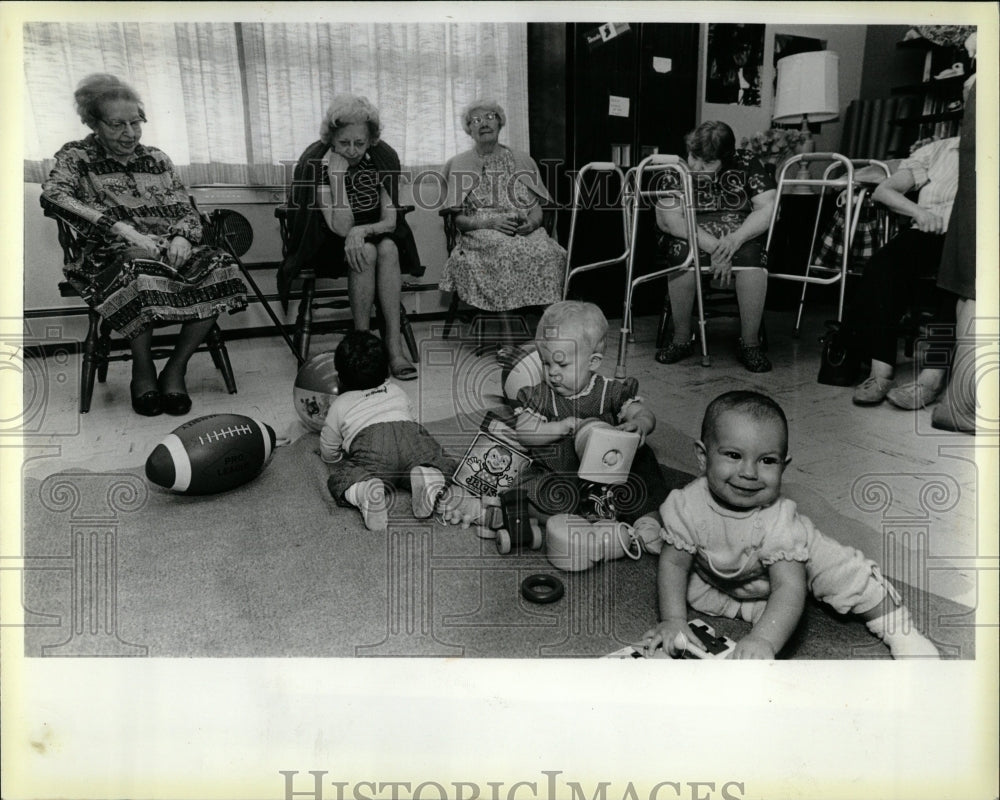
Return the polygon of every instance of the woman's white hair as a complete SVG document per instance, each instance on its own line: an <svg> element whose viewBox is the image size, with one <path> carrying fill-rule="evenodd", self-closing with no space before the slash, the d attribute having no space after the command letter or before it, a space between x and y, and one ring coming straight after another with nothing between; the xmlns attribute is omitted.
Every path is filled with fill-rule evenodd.
<svg viewBox="0 0 1000 800"><path fill-rule="evenodd" d="M462 114L462 123L464 131L471 136L471 118L476 110L484 112L492 111L497 114L500 125L500 129L506 125L506 115L502 106L494 100L490 99L477 99L465 107Z"/></svg>
<svg viewBox="0 0 1000 800"><path fill-rule="evenodd" d="M320 137L324 144L330 145L338 130L350 124L366 124L369 136L369 145L375 145L379 140L381 131L379 113L372 103L365 97L348 94L340 94L333 98L324 115L320 128Z"/></svg>
<svg viewBox="0 0 1000 800"><path fill-rule="evenodd" d="M82 122L89 127L93 127L101 117L103 103L118 100L133 102L137 105L140 118L145 121L144 106L137 92L128 84L113 75L105 73L94 73L83 78L79 83L74 93L75 106Z"/></svg>

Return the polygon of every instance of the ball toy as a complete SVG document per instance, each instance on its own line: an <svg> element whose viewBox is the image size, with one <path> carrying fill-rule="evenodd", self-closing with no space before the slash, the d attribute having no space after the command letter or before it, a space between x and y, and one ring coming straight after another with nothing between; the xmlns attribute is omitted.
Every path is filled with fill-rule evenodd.
<svg viewBox="0 0 1000 800"><path fill-rule="evenodd" d="M145 472L150 482L177 493L195 495L211 494L226 491L246 483L256 477L267 464L275 445L275 433L267 424L246 416L231 414L213 414L194 419L178 427L164 438L152 451L146 461Z"/></svg>
<svg viewBox="0 0 1000 800"><path fill-rule="evenodd" d="M501 386L504 398L509 402L514 402L520 389L533 386L542 382L544 377L541 359L534 342L510 348L504 354L501 361Z"/></svg>
<svg viewBox="0 0 1000 800"><path fill-rule="evenodd" d="M334 363L335 352L329 351L312 356L299 369L294 385L293 393L296 412L307 428L317 433L321 430L331 403L339 390L338 378Z"/></svg>

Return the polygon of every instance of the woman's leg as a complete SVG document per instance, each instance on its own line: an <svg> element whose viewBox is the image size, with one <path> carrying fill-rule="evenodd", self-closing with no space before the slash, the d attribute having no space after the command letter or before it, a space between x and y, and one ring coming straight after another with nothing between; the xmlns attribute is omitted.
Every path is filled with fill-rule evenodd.
<svg viewBox="0 0 1000 800"><path fill-rule="evenodd" d="M692 334L691 321L695 297L694 272L687 270L672 276L668 279L668 294L671 307L672 320L674 329L672 341L677 345L686 345L690 343Z"/></svg>
<svg viewBox="0 0 1000 800"><path fill-rule="evenodd" d="M377 290L382 315L385 325L385 344L389 354L391 364L408 363L403 352L400 325L401 277L398 250L395 242L388 238L384 238L377 244Z"/></svg>
<svg viewBox="0 0 1000 800"><path fill-rule="evenodd" d="M153 329L151 325L130 341L130 345L132 357L132 394L137 397L157 389L156 370L151 351Z"/></svg>
<svg viewBox="0 0 1000 800"><path fill-rule="evenodd" d="M187 321L182 324L174 350L161 371L159 379L160 390L165 393L187 394L186 385L184 379L188 362L194 353L203 342L216 320L214 316L210 318Z"/></svg>
<svg viewBox="0 0 1000 800"><path fill-rule="evenodd" d="M377 252L374 244L366 243L364 250L365 267L360 273L349 268L348 277L348 294L355 330L366 331L370 329L371 311L375 296L377 261Z"/></svg>
<svg viewBox="0 0 1000 800"><path fill-rule="evenodd" d="M740 313L741 327L741 338L745 347L759 346L759 333L763 318L767 287L767 273L762 269L744 269L735 272L735 286Z"/></svg>

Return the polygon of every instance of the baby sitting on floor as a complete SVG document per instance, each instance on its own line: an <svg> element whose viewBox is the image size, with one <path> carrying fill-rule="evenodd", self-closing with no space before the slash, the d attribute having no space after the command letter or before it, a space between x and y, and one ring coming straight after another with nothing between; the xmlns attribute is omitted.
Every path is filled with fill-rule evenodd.
<svg viewBox="0 0 1000 800"><path fill-rule="evenodd" d="M656 419L638 394L638 382L633 378L618 380L598 375L605 347L608 323L600 308L589 302L561 301L547 307L538 325L535 340L542 366L543 382L519 390L514 405L516 436L534 458L531 467L523 473L520 488L525 488L536 513L549 519L546 527L548 538L591 533L640 540L645 545L659 551L659 526L654 514L669 490L658 461L645 440L655 427ZM576 434L593 428L596 421L639 434L639 444L612 520L588 508L582 482L578 478L580 459ZM591 566L570 558L561 568L576 569ZM623 522L629 529L627 537L618 529Z"/></svg>
<svg viewBox="0 0 1000 800"><path fill-rule="evenodd" d="M882 576L878 566L859 551L820 534L809 519L798 513L794 502L781 496L782 473L789 462L787 420L780 406L770 398L751 391L733 391L716 397L707 407L696 451L702 475L684 488L672 491L660 508L663 527L658 579L660 623L644 635L643 645L648 655L661 645L670 655L679 655L688 646L698 647L686 635L689 607L709 615L743 619L754 624L750 633L737 643L732 658L774 659L799 624L808 591L841 614L854 614L864 620L869 630L888 646L893 657L940 658L936 647L917 630L896 589Z"/></svg>
<svg viewBox="0 0 1000 800"><path fill-rule="evenodd" d="M456 461L445 454L441 445L417 422L410 401L401 388L389 379L389 355L381 339L366 331L356 331L347 334L335 350L334 362L338 374L339 392L331 404L320 435L320 456L332 467L327 486L339 505L358 507L369 530L380 531L387 529L390 492L386 492L385 482L411 490L413 516L427 519L437 511L443 521L464 526L481 521L483 509L479 500L458 486L448 484L446 477L455 473Z"/></svg>

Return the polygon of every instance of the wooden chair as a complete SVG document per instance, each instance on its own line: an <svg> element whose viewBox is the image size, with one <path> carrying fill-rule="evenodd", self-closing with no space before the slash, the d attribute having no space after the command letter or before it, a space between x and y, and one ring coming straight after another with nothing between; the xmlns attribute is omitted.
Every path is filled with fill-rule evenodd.
<svg viewBox="0 0 1000 800"><path fill-rule="evenodd" d="M301 281L298 311L294 331L294 344L301 362L307 359L314 330L313 325L314 311L322 309L333 309L342 310L350 307L346 285L323 291L321 298L317 299L317 281L343 281L343 279L327 278L318 275L315 268L300 269L297 279ZM413 330L404 306L400 302L400 329L411 358L415 363L419 361L419 352ZM289 255L289 228L291 215L287 205L283 204L275 208L274 212L279 224L281 236L283 258ZM385 338L384 321L377 296L374 305L377 327ZM421 277L427 269L422 266L412 266L409 274L415 277ZM400 206L397 211L404 216L414 210L414 205ZM403 282L402 291L414 290L414 285ZM333 298L328 302L321 302L322 298Z"/></svg>
<svg viewBox="0 0 1000 800"><path fill-rule="evenodd" d="M446 207L439 210L439 216L442 218L446 240L446 251L450 255L458 240L458 232L456 218L460 212L459 208ZM452 293L443 331L443 338L448 338L456 320L461 316L459 310L461 299L457 291ZM542 225L550 237L554 237L558 208L554 205L548 205L543 208L543 220ZM475 310L479 315L496 316L493 312L485 312L475 308ZM526 336L530 335L529 331L525 330L521 332Z"/></svg>
<svg viewBox="0 0 1000 800"><path fill-rule="evenodd" d="M109 362L132 360L132 355L128 349L113 353L112 328L95 309L88 307L88 333L81 344L82 356L80 379L79 411L86 414L90 409L95 382L106 383ZM69 217L43 198L42 204L45 215L56 220L59 242L63 250L64 264L76 263L82 256L86 238ZM228 393L235 394L237 389L228 353L220 328L217 323L212 326L204 343L196 352L209 352L215 365L221 371ZM61 281L59 286L60 295L66 297L79 297L79 293L69 281ZM155 360L169 357L171 350L153 347L152 354Z"/></svg>

